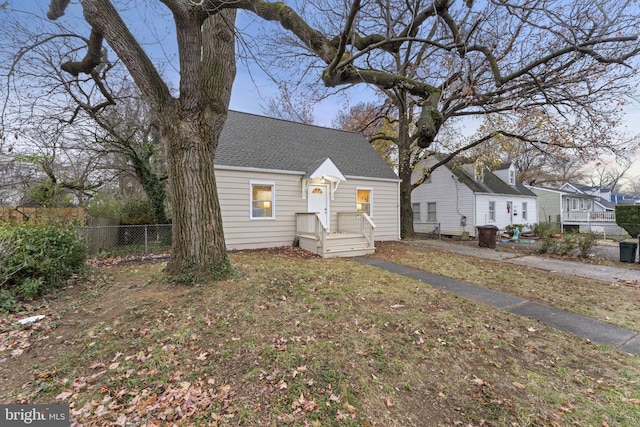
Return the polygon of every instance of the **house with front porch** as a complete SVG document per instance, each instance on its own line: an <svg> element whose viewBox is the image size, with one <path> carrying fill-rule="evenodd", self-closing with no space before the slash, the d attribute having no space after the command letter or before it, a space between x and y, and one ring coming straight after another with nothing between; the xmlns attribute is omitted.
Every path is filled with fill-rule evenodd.
<svg viewBox="0 0 640 427"><path fill-rule="evenodd" d="M576 187L565 185L559 189L537 186L528 187L538 196L539 218L541 223L550 223L555 225L563 232L571 231L594 232L605 235L626 235L625 231L616 224L614 208L609 209L605 200L598 196L580 191L576 191Z"/></svg>
<svg viewBox="0 0 640 427"><path fill-rule="evenodd" d="M594 212L615 212L615 203L611 200L614 198L611 189L591 186L575 183L565 183L559 189L574 193L591 195L594 196ZM615 215L614 217L614 223L615 221Z"/></svg>
<svg viewBox="0 0 640 427"><path fill-rule="evenodd" d="M230 111L219 140L214 163L217 187L222 214L225 239L229 249L249 249L296 245L324 257L353 256L373 253L375 249L374 241L399 240L399 180L397 175L361 134L244 113Z"/></svg>

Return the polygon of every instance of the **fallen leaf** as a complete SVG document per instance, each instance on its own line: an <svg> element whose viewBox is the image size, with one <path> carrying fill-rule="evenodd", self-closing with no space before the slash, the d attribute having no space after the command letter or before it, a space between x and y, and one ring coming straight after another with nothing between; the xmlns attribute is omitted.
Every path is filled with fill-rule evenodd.
<svg viewBox="0 0 640 427"><path fill-rule="evenodd" d="M487 386L491 385L484 380L474 375L473 379L470 381L473 382L475 384L482 386Z"/></svg>
<svg viewBox="0 0 640 427"><path fill-rule="evenodd" d="M513 381L515 382L510 383L514 386L519 389L523 389L522 390L526 388L526 386L518 382L517 382Z"/></svg>
<svg viewBox="0 0 640 427"><path fill-rule="evenodd" d="M391 401L391 398L386 396L385 403L388 408L392 408L396 405Z"/></svg>
<svg viewBox="0 0 640 427"><path fill-rule="evenodd" d="M73 395L73 392L68 390L62 392L54 398L57 400L66 400Z"/></svg>

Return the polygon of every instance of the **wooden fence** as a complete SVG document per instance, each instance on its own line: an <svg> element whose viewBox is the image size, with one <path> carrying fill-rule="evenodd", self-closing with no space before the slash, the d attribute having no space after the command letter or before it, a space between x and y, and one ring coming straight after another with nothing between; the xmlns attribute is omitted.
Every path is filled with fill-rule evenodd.
<svg viewBox="0 0 640 427"><path fill-rule="evenodd" d="M43 219L61 219L78 221L79 224L84 224L86 220L85 212L83 208L34 208L28 207L8 208L4 207L0 209L0 221L5 222L16 222L35 221Z"/></svg>

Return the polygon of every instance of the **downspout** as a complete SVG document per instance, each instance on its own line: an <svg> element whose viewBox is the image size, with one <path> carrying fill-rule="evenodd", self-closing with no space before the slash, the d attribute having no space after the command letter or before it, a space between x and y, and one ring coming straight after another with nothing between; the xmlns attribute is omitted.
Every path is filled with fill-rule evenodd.
<svg viewBox="0 0 640 427"><path fill-rule="evenodd" d="M397 184L397 210L396 208L397 214L397 238L399 242L401 239L401 221L400 214L400 190L401 192L400 185L400 181L398 181Z"/></svg>

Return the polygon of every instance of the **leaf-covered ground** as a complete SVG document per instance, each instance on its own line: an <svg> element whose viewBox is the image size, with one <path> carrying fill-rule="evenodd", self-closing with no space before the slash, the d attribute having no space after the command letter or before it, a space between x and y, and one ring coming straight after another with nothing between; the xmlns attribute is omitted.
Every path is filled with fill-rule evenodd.
<svg viewBox="0 0 640 427"><path fill-rule="evenodd" d="M97 266L91 280L79 281L51 300L34 304L29 311L1 319L0 327L0 402L69 403L74 425L239 425L294 426L557 425L640 425L640 360L554 330L538 323L457 298L426 285L348 260L327 260L308 255L295 248L231 253L236 273L233 279L184 288L163 282L162 262ZM381 245L378 255L427 268L417 260L422 257L429 264L447 264L455 255L401 244ZM530 293L545 295L557 288L585 293L581 279L564 278L562 282L535 289L539 273L522 270L522 284ZM624 287L610 287L603 295L611 305L628 296ZM13 321L34 314L46 314L45 320L21 327ZM594 311L587 298L573 300L577 312ZM500 267L484 262L487 270ZM491 275L491 283L502 280Z"/></svg>

